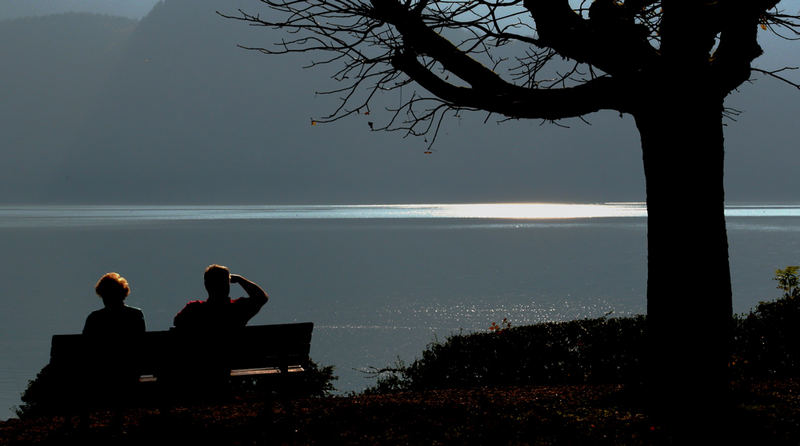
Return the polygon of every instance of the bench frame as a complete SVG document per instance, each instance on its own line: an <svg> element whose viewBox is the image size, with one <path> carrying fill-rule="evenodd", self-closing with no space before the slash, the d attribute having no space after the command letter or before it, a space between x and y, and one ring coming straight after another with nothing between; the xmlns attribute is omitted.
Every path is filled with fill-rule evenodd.
<svg viewBox="0 0 800 446"><path fill-rule="evenodd" d="M165 395L172 391L175 383L187 378L203 380L209 375L209 367L215 371L224 370L227 384L248 379L257 381L274 380L280 385L289 376L301 375L308 369L311 337L313 329L313 322L247 326L233 332L223 333L182 331L174 328L167 331L155 331L147 332L133 342L119 347L131 356L125 358L126 363L136 370L128 372L139 379L134 386L138 395ZM103 348L98 348L98 340L79 334L53 335L51 347L50 363L54 374L61 386L76 386L77 391L89 390L96 378L100 378L112 372L103 369ZM114 341L100 340L108 350L115 347Z"/></svg>

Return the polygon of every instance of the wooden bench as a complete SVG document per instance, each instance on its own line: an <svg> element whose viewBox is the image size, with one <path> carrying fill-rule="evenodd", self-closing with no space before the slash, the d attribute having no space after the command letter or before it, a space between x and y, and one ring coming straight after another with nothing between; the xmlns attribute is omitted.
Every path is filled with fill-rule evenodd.
<svg viewBox="0 0 800 446"><path fill-rule="evenodd" d="M122 346L114 342L94 339L78 334L54 335L52 339L50 361L52 377L61 388L73 387L73 393L91 394L92 383L100 381L107 375L119 374L120 365L110 366L106 361L110 356L123 357L125 373L130 373L133 381L138 377L138 383L132 384L138 397L170 394L182 384L195 385L194 391L202 393L212 376L220 385L220 371L225 371L225 385L244 380L258 381L280 377L274 381L285 382L285 377L304 374L308 366L313 322L273 325L248 326L230 333L184 332L176 329L147 332L134 342ZM117 370L103 370L115 366Z"/></svg>

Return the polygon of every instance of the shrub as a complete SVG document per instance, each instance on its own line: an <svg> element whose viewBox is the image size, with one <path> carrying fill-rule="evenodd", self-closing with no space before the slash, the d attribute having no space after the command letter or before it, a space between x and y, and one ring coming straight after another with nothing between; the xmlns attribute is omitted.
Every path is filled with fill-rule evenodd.
<svg viewBox="0 0 800 446"><path fill-rule="evenodd" d="M760 302L755 309L745 316L734 317L733 359L732 364L736 377L744 378L800 376L800 299L790 296L769 302Z"/></svg>
<svg viewBox="0 0 800 446"><path fill-rule="evenodd" d="M642 382L645 352L646 318L642 315L624 318L603 318L513 327L506 320L502 325L492 324L488 333L459 334L429 345L419 358L407 366L400 361L393 367L373 371L378 382L365 393L383 393L400 391L488 386L617 383L638 384ZM800 278L800 267L792 266L776 271L774 279L784 294L782 298L768 302L761 302L749 314L734 316L732 321L731 370L733 379L757 379L775 377L800 377Z"/></svg>
<svg viewBox="0 0 800 446"><path fill-rule="evenodd" d="M46 364L34 379L28 381L27 387L21 395L22 404L14 410L19 418L32 417L54 413L59 409L56 402L61 400L59 387L54 385L52 377L52 368Z"/></svg>
<svg viewBox="0 0 800 446"><path fill-rule="evenodd" d="M451 336L442 343L433 343L409 366L399 363L394 367L376 370L377 384L366 390L367 394L396 391L487 386L638 382L641 376L641 361L644 345L645 317L638 316L629 318L603 318L515 327L484 333Z"/></svg>
<svg viewBox="0 0 800 446"><path fill-rule="evenodd" d="M77 395L76 391L81 389L74 383L66 383L56 378L53 368L48 364L30 381L21 396L22 403L16 410L17 416L21 418L70 413L75 411L77 399L86 398L86 395ZM334 390L333 381L339 378L334 375L334 366L321 366L309 359L305 372L287 377L286 381L281 381L281 387L276 389L268 382L257 377L240 379L231 383L233 397L261 396L268 392L278 391L285 397L321 397L330 395ZM136 399L126 405L161 405L172 400L172 394L153 389L139 391Z"/></svg>
<svg viewBox="0 0 800 446"><path fill-rule="evenodd" d="M777 288L784 291L784 298L791 299L800 296L800 287L797 286L800 284L800 278L797 273L800 273L800 266L788 266L784 269L779 269L775 271L775 276L773 279L779 282Z"/></svg>

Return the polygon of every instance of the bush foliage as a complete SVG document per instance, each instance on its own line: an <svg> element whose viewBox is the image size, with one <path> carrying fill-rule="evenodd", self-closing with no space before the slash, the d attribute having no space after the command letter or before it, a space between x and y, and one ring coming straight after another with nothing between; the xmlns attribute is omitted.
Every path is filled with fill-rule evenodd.
<svg viewBox="0 0 800 446"><path fill-rule="evenodd" d="M408 365L398 362L395 366L373 371L378 382L365 393L380 393L489 386L620 383L637 385L642 383L646 350L646 316L601 318L513 327L506 320L502 325L492 324L488 333L461 334L430 344L420 357ZM778 300L761 303L747 315L734 315L732 322L733 335L731 347L731 375L733 379L800 377L800 301L798 287L799 266L776 271L775 279L785 294Z"/></svg>
<svg viewBox="0 0 800 446"><path fill-rule="evenodd" d="M780 284L776 287L784 292L783 297L775 301L761 302L749 314L738 316L734 319L735 326L734 331L732 365L736 377L743 378L768 377L772 378L795 377L800 376L800 290L798 286L799 266L790 266L782 270L777 270L774 279Z"/></svg>
<svg viewBox="0 0 800 446"><path fill-rule="evenodd" d="M395 367L379 370L377 385L366 392L373 393L467 387L541 384L615 383L636 381L641 374L641 360L644 344L644 316L628 318L605 318L515 327L484 333L452 336L442 343L433 343L410 365L399 364Z"/></svg>
<svg viewBox="0 0 800 446"><path fill-rule="evenodd" d="M321 397L330 395L334 390L333 381L339 378L334 375L334 366L321 366L309 359L304 373L291 376L291 379L280 381L280 387L275 387L275 382L258 376L232 380L228 397L239 398L256 397L261 398L269 393L279 393L284 398ZM73 383L71 386L56 378L52 366L48 364L30 381L21 396L22 403L15 411L20 418L76 412L76 399L83 399L82 404L87 403L86 399L95 400L92 396L80 388L78 383ZM161 406L179 402L174 400L175 395L164 389L155 386L139 389L134 397L125 401L122 405L131 406ZM198 390L196 399L202 399L203 393Z"/></svg>
<svg viewBox="0 0 800 446"><path fill-rule="evenodd" d="M492 386L637 382L642 375L642 358L645 346L645 316L626 318L604 318L514 327L490 332L451 336L443 342L433 343L410 365L399 363L393 367L374 371L378 376L376 385L365 392L370 393Z"/></svg>

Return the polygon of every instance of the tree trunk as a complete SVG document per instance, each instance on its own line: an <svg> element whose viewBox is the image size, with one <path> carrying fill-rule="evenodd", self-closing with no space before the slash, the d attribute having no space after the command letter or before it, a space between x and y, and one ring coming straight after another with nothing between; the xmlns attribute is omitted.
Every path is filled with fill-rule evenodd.
<svg viewBox="0 0 800 446"><path fill-rule="evenodd" d="M692 88L673 88L649 97L647 104L634 114L641 137L647 190L648 222L647 226L648 250L647 312L649 344L647 389L655 410L680 424L698 425L699 420L724 416L720 411L725 407L728 390L727 372L732 309L727 237L724 215L722 101L712 88L707 88L695 78Z"/></svg>

